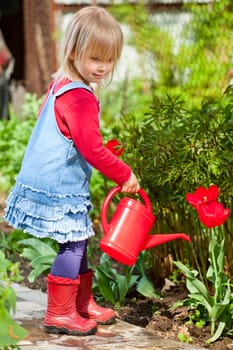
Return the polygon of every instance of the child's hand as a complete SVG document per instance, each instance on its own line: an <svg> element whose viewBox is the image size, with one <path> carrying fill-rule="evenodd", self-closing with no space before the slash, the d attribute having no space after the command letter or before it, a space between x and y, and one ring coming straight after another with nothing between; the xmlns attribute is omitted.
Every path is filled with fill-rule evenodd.
<svg viewBox="0 0 233 350"><path fill-rule="evenodd" d="M122 187L121 192L136 193L139 191L140 187L140 186L136 177L133 172L132 172L130 177L128 181L124 183L123 183Z"/></svg>

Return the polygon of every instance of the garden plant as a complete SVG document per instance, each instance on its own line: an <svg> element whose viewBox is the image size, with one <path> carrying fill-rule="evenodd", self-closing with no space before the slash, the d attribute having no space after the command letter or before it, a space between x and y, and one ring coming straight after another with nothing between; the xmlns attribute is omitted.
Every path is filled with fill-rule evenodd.
<svg viewBox="0 0 233 350"><path fill-rule="evenodd" d="M0 348L4 350L17 349L17 343L27 335L26 331L19 325L13 320L12 315L15 311L16 305L16 294L12 286L13 282L20 282L19 263L13 263L5 257L4 253L0 250L0 315Z"/></svg>
<svg viewBox="0 0 233 350"><path fill-rule="evenodd" d="M197 211L199 219L208 229L210 242L208 252L209 267L206 276L207 283L205 283L201 272L196 270L191 270L180 261L174 261L175 266L179 268L186 277L186 285L189 292L188 299L183 301L183 305L187 303L194 311L196 317L196 321L200 324L210 323L211 337L208 341L213 342L217 340L223 333L232 335L233 316L232 312L233 294L231 290L231 286L230 279L224 271L225 263L224 251L225 247L224 245L225 241L224 237L218 228L226 221L230 213L230 209L225 209L222 204L218 202L219 190L214 184L207 189L203 187L199 187L194 194L189 194L186 196L187 200Z"/></svg>

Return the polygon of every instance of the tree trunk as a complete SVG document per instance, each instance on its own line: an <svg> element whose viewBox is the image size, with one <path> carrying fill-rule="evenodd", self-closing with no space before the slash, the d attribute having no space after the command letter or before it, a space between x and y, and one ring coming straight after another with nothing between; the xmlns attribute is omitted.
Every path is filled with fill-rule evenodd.
<svg viewBox="0 0 233 350"><path fill-rule="evenodd" d="M45 93L51 80L51 75L56 65L56 58L53 40L52 39L52 35L54 30L53 15L53 0L23 0L24 25L25 41L25 85L27 92L36 93L39 97Z"/></svg>

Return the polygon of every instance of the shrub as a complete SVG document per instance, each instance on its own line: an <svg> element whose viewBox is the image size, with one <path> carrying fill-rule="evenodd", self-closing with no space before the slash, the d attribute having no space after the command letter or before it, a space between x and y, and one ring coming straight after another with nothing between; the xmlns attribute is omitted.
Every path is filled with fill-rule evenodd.
<svg viewBox="0 0 233 350"><path fill-rule="evenodd" d="M192 214L185 201L185 194L200 186L208 186L214 182L221 190L221 200L227 207L232 207L233 185L233 165L232 160L233 138L233 102L232 95L228 94L216 99L203 100L200 108L188 108L180 98L167 96L160 98L155 98L149 112L145 113L144 117L140 122L136 121L133 115L128 115L122 118L123 127L119 136L120 140L127 145L124 157L130 164L141 180L141 185L148 193L153 205L154 212L157 217L153 233L178 232L184 232L191 237L195 250L201 252L201 267L205 276L207 263L208 241L207 236L203 231L199 222ZM156 253L153 257L157 269L161 269L164 263L164 259L170 254L177 260L186 260L191 266L195 263L188 244L177 241L167 245L155 248ZM232 260L231 241L232 216L224 226L224 232L226 239L227 252L226 253L229 272L232 276L231 264Z"/></svg>

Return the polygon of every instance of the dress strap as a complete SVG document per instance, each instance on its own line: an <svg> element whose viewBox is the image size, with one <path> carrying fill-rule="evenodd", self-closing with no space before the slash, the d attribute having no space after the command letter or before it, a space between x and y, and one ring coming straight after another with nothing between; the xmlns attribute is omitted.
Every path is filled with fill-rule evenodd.
<svg viewBox="0 0 233 350"><path fill-rule="evenodd" d="M81 82L70 82L59 89L59 90L53 95L57 97L70 90L78 88L83 88L93 93L92 88ZM55 86L56 82L55 82L51 90L53 91Z"/></svg>

